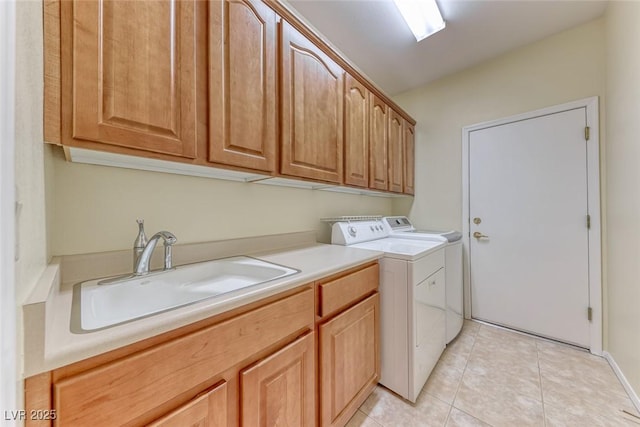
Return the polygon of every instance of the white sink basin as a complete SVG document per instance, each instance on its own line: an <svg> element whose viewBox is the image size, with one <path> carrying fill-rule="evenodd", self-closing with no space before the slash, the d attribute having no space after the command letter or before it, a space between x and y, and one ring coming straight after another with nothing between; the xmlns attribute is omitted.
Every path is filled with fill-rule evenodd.
<svg viewBox="0 0 640 427"><path fill-rule="evenodd" d="M98 284L103 279L97 279L80 283L74 286L71 330L77 334L101 329L224 294L295 274L300 271L291 268L244 256L240 256L181 266L169 271L140 277L132 277L110 284Z"/></svg>

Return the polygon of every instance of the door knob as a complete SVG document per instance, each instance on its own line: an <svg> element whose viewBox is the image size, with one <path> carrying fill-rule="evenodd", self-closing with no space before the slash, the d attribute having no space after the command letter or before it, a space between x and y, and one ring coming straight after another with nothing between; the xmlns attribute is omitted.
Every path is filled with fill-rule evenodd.
<svg viewBox="0 0 640 427"><path fill-rule="evenodd" d="M485 235L480 232L477 231L473 233L473 237L477 239L486 238L490 237L486 235Z"/></svg>

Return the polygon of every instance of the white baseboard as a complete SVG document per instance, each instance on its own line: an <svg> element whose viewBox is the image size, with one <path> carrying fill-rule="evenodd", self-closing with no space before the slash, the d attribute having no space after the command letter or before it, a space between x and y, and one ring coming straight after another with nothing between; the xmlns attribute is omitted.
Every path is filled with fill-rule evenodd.
<svg viewBox="0 0 640 427"><path fill-rule="evenodd" d="M603 351L603 356L608 362L612 368L614 372L622 384L625 390L629 396L632 402L636 409L640 412L640 399L628 381L610 353Z"/></svg>

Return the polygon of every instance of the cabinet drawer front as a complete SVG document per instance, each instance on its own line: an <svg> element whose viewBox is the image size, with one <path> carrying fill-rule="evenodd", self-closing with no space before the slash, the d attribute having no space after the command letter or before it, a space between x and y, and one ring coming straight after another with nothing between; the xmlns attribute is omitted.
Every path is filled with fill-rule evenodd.
<svg viewBox="0 0 640 427"><path fill-rule="evenodd" d="M441 268L443 268L445 264L445 253L444 248L442 248L433 253L414 262L414 269L409 269L411 276L411 284L414 286L421 282L426 278L430 276Z"/></svg>
<svg viewBox="0 0 640 427"><path fill-rule="evenodd" d="M130 356L65 379L54 385L54 402L60 425L122 425L130 422L141 423L151 421L149 412L179 395L193 389L202 383L248 358L257 352L291 335L311 327L314 321L313 310L314 302L312 288L201 330Z"/></svg>
<svg viewBox="0 0 640 427"><path fill-rule="evenodd" d="M370 297L319 327L320 393L321 398L320 409L321 427L344 425L355 411L378 381L380 371L379 354L379 295L376 293Z"/></svg>
<svg viewBox="0 0 640 427"><path fill-rule="evenodd" d="M318 284L319 291L319 315L323 317L338 311L343 308L356 301L377 289L379 284L379 266L376 264L350 274L331 280L327 282Z"/></svg>

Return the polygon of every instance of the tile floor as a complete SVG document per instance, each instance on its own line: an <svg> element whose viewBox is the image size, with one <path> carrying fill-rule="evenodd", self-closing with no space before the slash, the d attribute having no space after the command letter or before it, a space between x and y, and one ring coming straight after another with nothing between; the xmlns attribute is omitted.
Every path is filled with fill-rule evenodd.
<svg viewBox="0 0 640 427"><path fill-rule="evenodd" d="M612 427L617 426L640 427L640 419L626 414L623 410L639 415L606 360L583 351L483 324L466 321L460 335L448 345L414 405L379 385L349 422L347 427L473 426L515 427L528 426Z"/></svg>

